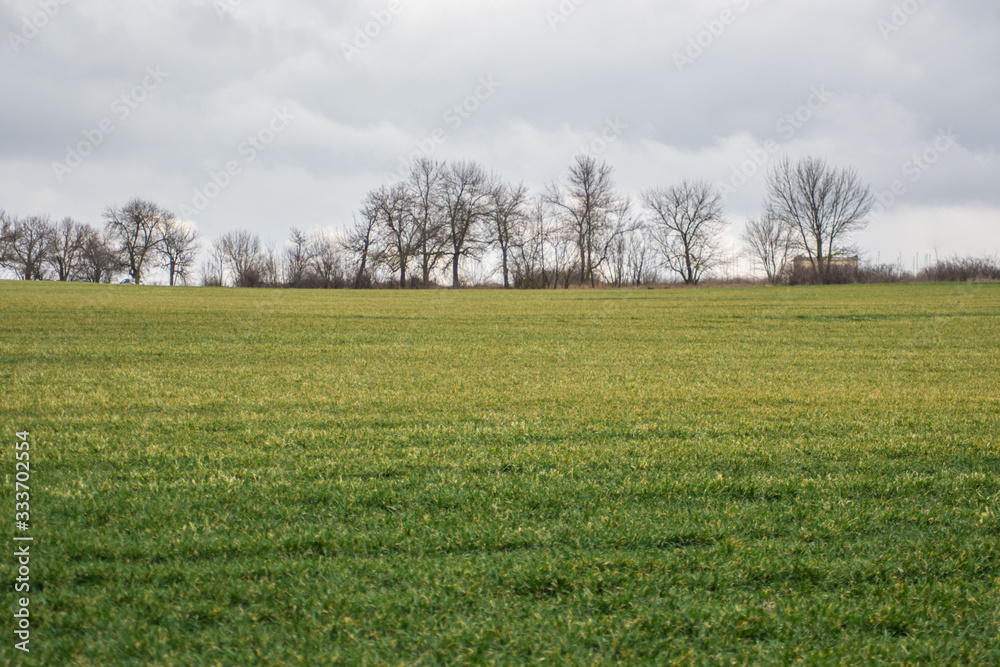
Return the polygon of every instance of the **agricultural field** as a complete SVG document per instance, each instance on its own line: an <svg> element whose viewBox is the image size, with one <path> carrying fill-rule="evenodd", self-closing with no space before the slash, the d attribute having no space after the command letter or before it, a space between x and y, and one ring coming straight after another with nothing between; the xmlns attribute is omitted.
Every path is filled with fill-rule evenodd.
<svg viewBox="0 0 1000 667"><path fill-rule="evenodd" d="M9 545L0 563L8 612L0 664L71 665L429 664L1000 664L1000 284L504 293L500 291L331 292L2 283L0 301L4 506L8 508L8 544L14 535L15 432L31 432L31 655L13 650L16 563Z"/></svg>

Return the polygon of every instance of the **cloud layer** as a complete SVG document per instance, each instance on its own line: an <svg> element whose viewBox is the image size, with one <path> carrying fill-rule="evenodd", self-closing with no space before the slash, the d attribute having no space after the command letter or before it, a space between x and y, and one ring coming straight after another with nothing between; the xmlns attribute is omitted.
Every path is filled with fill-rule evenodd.
<svg viewBox="0 0 1000 667"><path fill-rule="evenodd" d="M452 159L473 159L536 188L557 177L577 152L590 151L613 163L620 188L632 192L686 178L702 178L725 187L736 236L743 219L759 211L767 167L778 154L823 156L836 165L853 165L883 195L885 210L859 240L874 259L958 253L1000 253L1000 176L996 114L1000 99L1000 6L990 0L817 0L734 0L664 3L647 0L471 0L340 2L238 0L136 1L29 0L6 2L1 8L0 86L9 94L0 109L0 207L16 213L44 212L99 223L103 207L136 196L148 197L193 219L206 236L244 227L280 242L291 228L342 227L367 190L391 175L414 152Z"/></svg>

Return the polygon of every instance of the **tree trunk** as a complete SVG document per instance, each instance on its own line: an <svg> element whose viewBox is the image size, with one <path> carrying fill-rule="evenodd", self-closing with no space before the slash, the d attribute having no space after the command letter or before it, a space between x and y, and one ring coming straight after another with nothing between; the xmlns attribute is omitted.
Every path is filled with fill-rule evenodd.
<svg viewBox="0 0 1000 667"><path fill-rule="evenodd" d="M508 249L505 244L501 244L502 262L502 268L504 284L505 290L510 288L508 260Z"/></svg>
<svg viewBox="0 0 1000 667"><path fill-rule="evenodd" d="M355 279L354 284L355 289L360 289L363 277L366 270L366 267L368 255L368 251L366 247L362 252L361 259L358 272Z"/></svg>
<svg viewBox="0 0 1000 667"><path fill-rule="evenodd" d="M822 240L817 240L817 253L816 257L817 269L817 274L820 284L826 284L828 279L828 272L824 266L823 250L822 245Z"/></svg>

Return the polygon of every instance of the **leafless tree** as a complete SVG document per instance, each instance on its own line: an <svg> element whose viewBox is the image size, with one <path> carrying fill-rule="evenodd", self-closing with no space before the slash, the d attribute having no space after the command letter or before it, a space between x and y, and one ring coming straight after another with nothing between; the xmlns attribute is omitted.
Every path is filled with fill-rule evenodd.
<svg viewBox="0 0 1000 667"><path fill-rule="evenodd" d="M84 243L87 235L85 226L68 217L52 227L51 246L48 261L58 280L63 282L76 279L82 257Z"/></svg>
<svg viewBox="0 0 1000 667"><path fill-rule="evenodd" d="M511 286L510 276L511 272L510 263L514 247L520 243L523 236L523 230L528 217L525 209L528 199L528 189L522 184L514 185L499 180L490 192L491 202L489 207L490 241L496 245L500 253L501 267L504 288L508 290Z"/></svg>
<svg viewBox="0 0 1000 667"><path fill-rule="evenodd" d="M819 158L805 158L794 163L785 156L775 166L768 176L766 214L790 229L796 249L805 252L819 281L826 282L830 276L833 258L852 252L847 242L850 234L865 229L876 200L868 186L862 182L856 170L851 168L835 169Z"/></svg>
<svg viewBox="0 0 1000 667"><path fill-rule="evenodd" d="M686 181L679 185L666 188L653 188L643 193L643 203L650 217L649 227L667 269L679 275L686 284L697 284L720 260L720 239L726 224L721 195L708 183Z"/></svg>
<svg viewBox="0 0 1000 667"><path fill-rule="evenodd" d="M379 241L381 258L391 272L398 273L400 288L407 288L407 272L413 255L417 247L420 234L413 215L413 200L405 183L398 183L391 186L383 186L368 193L364 206L366 217L373 216L376 221L376 237Z"/></svg>
<svg viewBox="0 0 1000 667"><path fill-rule="evenodd" d="M618 226L622 230L610 236L605 254L606 258L604 269L606 282L615 287L623 287L627 285L640 285L653 281L653 251L649 241L647 228L639 221L626 219L627 224Z"/></svg>
<svg viewBox="0 0 1000 667"><path fill-rule="evenodd" d="M448 240L445 230L441 199L442 190L446 165L426 158L420 158L412 164L407 185L410 192L411 213L417 233L414 251L422 282L426 286L431 282L433 274L447 256Z"/></svg>
<svg viewBox="0 0 1000 667"><path fill-rule="evenodd" d="M84 240L82 246L80 266L81 271L80 275L83 280L94 283L110 283L123 271L125 267L112 239L110 239L105 231L96 229L88 225L84 225Z"/></svg>
<svg viewBox="0 0 1000 667"><path fill-rule="evenodd" d="M345 249L348 245L348 241L343 235L324 230L319 230L313 235L310 246L310 251L312 267L311 272L319 281L322 288L340 288L349 283L348 278L349 269L345 260Z"/></svg>
<svg viewBox="0 0 1000 667"><path fill-rule="evenodd" d="M546 259L548 271L552 278L551 285L553 289L569 289L576 277L580 275L577 251L578 251L577 240L564 226L558 225L552 231L548 238Z"/></svg>
<svg viewBox="0 0 1000 667"><path fill-rule="evenodd" d="M284 257L286 284L290 287L302 287L307 285L311 278L310 274L313 264L315 247L312 239L298 228L292 228L289 239L285 247Z"/></svg>
<svg viewBox="0 0 1000 667"><path fill-rule="evenodd" d="M41 280L45 278L46 268L50 260L53 246L53 229L50 219L45 216L30 216L23 218L9 218L4 233L3 248L0 252L0 258L3 262L3 267L13 271L21 280Z"/></svg>
<svg viewBox="0 0 1000 667"><path fill-rule="evenodd" d="M356 217L353 226L348 230L344 243L345 247L355 266L353 281L354 289L360 289L369 285L371 280L373 257L376 253L378 216L376 210L366 205L362 210L360 219Z"/></svg>
<svg viewBox="0 0 1000 667"><path fill-rule="evenodd" d="M164 234L168 224L175 220L172 213L152 202L135 198L123 206L110 206L104 212L108 234L118 243L119 250L130 274L137 284L141 282L142 272L148 258L156 256L162 246Z"/></svg>
<svg viewBox="0 0 1000 667"><path fill-rule="evenodd" d="M541 196L531 201L527 209L522 235L518 243L512 243L510 260L514 286L523 289L543 289L548 287L548 279L545 262L549 228L546 201Z"/></svg>
<svg viewBox="0 0 1000 667"><path fill-rule="evenodd" d="M626 237L626 264L627 280L631 285L638 286L652 283L656 281L655 255L648 228L641 224Z"/></svg>
<svg viewBox="0 0 1000 667"><path fill-rule="evenodd" d="M14 237L13 232L12 221L9 215L4 210L0 209L0 268L5 268L9 258L10 246L13 242Z"/></svg>
<svg viewBox="0 0 1000 667"><path fill-rule="evenodd" d="M473 161L450 164L445 173L442 190L442 199L452 272L452 287L457 288L461 286L460 265L463 258L477 256L484 246L485 234L484 228L490 215L491 195L495 180Z"/></svg>
<svg viewBox="0 0 1000 667"><path fill-rule="evenodd" d="M256 286L275 288L281 286L283 282L281 254L274 243L270 242L262 243L259 263L260 271L260 283Z"/></svg>
<svg viewBox="0 0 1000 667"><path fill-rule="evenodd" d="M625 280L626 255L629 245L628 241L633 232L640 227L640 223L633 214L631 198L616 195L612 203L612 207L605 213L603 222L595 231L593 238L594 249L592 255L592 263L595 274L600 275L604 281L618 287L624 286ZM596 280L591 279L592 285L596 285Z"/></svg>
<svg viewBox="0 0 1000 667"><path fill-rule="evenodd" d="M220 261L221 267L232 279L232 284L237 287L259 287L265 284L265 256L261 241L257 235L245 230L240 230L226 233L215 241L216 255Z"/></svg>
<svg viewBox="0 0 1000 667"><path fill-rule="evenodd" d="M203 286L210 287L221 287L225 286L226 280L226 262L222 246L221 240L217 239L210 248L208 253L208 257L203 266L202 271Z"/></svg>
<svg viewBox="0 0 1000 667"><path fill-rule="evenodd" d="M581 155L576 158L569 171L568 181L565 186L555 183L550 185L546 195L549 202L562 212L566 227L575 239L579 260L580 282L595 285L599 265L601 240L610 214L621 204L616 194L613 179L613 168L606 163L597 161L593 156Z"/></svg>
<svg viewBox="0 0 1000 667"><path fill-rule="evenodd" d="M780 281L789 259L792 247L792 239L789 227L771 215L765 213L762 217L748 219L742 238L746 249L755 262L763 268L770 283L775 284Z"/></svg>
<svg viewBox="0 0 1000 667"><path fill-rule="evenodd" d="M559 219L558 210L550 202L547 195L540 195L530 204L522 241L513 246L514 283L516 287L530 289L548 289L569 288L574 278L578 275L576 238Z"/></svg>
<svg viewBox="0 0 1000 667"><path fill-rule="evenodd" d="M628 237L624 235L620 235L614 239L608 248L608 252L605 270L605 282L615 288L621 288L627 283L627 265Z"/></svg>
<svg viewBox="0 0 1000 667"><path fill-rule="evenodd" d="M178 281L186 284L200 248L198 231L172 217L164 219L162 242L159 249L160 266L168 271L169 285L174 286Z"/></svg>

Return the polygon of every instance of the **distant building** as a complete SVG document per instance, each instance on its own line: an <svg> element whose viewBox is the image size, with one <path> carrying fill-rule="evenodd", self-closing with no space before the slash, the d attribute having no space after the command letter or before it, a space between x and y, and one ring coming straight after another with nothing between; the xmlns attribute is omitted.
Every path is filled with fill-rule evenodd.
<svg viewBox="0 0 1000 667"><path fill-rule="evenodd" d="M831 269L838 269L857 270L859 266L859 256L851 257L834 257L829 260L829 265ZM793 269L796 274L808 271L813 271L813 264L809 257L803 256L798 256L793 259ZM824 257L824 264L828 261Z"/></svg>

